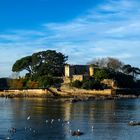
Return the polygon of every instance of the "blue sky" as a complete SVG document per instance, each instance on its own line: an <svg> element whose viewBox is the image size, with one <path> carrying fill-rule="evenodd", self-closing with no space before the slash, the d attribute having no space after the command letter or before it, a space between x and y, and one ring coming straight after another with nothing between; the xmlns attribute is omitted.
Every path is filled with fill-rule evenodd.
<svg viewBox="0 0 140 140"><path fill-rule="evenodd" d="M25 56L30 55L35 52L50 49L54 49L63 53L69 56L69 63L74 64L85 64L89 61L96 58L108 57L114 57L119 59L126 63L129 63L135 66L139 67L140 63L140 54L139 56L140 48L140 0L0 0L0 77L10 76L12 74L11 69L14 62L18 59Z"/></svg>

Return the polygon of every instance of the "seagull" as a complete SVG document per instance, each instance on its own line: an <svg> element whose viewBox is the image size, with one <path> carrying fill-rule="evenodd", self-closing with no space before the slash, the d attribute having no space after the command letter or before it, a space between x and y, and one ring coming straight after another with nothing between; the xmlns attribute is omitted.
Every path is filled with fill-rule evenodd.
<svg viewBox="0 0 140 140"><path fill-rule="evenodd" d="M31 117L29 116L28 115L27 120L30 120Z"/></svg>
<svg viewBox="0 0 140 140"><path fill-rule="evenodd" d="M68 120L67 122L68 126L70 123Z"/></svg>
<svg viewBox="0 0 140 140"><path fill-rule="evenodd" d="M91 127L92 131L94 130L94 126Z"/></svg>
<svg viewBox="0 0 140 140"><path fill-rule="evenodd" d="M80 132L80 129L76 130L79 132Z"/></svg>
<svg viewBox="0 0 140 140"><path fill-rule="evenodd" d="M6 137L6 140L11 140L11 138L10 137Z"/></svg>
<svg viewBox="0 0 140 140"><path fill-rule="evenodd" d="M25 125L24 129L27 130L27 127Z"/></svg>
<svg viewBox="0 0 140 140"><path fill-rule="evenodd" d="M54 121L54 119L52 119L51 122L52 124Z"/></svg>

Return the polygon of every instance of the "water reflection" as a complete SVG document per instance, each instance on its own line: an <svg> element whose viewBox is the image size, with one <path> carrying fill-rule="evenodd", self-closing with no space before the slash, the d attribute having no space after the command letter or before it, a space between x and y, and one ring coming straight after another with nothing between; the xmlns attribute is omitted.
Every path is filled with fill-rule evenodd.
<svg viewBox="0 0 140 140"><path fill-rule="evenodd" d="M76 130L80 129L85 134L79 138L82 140L91 139L101 140L100 139L108 140L112 140L112 139L116 140L133 139L137 140L140 135L140 128L138 127L131 128L126 124L131 120L140 120L140 104L139 100L134 100L102 101L80 102L72 104L63 100L41 99L37 98L31 99L30 98L26 99L10 99L6 100L2 97L0 100L1 107L0 105L0 112L1 116L0 121L0 139L4 139L8 137L19 140L47 140L45 139L53 140L57 139L65 140L69 140L80 139L77 137L72 137L70 133L72 130ZM11 129L16 128L16 132L14 133L8 132L8 129Z"/></svg>

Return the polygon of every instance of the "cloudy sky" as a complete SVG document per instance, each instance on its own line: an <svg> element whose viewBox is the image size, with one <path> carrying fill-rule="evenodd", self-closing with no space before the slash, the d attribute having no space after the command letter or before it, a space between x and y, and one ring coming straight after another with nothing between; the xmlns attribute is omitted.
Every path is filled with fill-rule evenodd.
<svg viewBox="0 0 140 140"><path fill-rule="evenodd" d="M108 56L118 58L124 62L139 67L140 65L140 6L140 0L0 0L0 77L3 77L11 75L11 69L14 62L18 59L25 56L30 55L35 52L50 49L56 50L61 52L69 56L69 63L74 64L85 64L89 61L95 58L100 58Z"/></svg>

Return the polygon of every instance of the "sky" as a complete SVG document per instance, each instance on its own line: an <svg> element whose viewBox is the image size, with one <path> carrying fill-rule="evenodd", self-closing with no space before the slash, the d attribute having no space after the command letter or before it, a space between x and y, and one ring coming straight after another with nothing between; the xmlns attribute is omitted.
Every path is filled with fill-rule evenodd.
<svg viewBox="0 0 140 140"><path fill-rule="evenodd" d="M11 69L16 60L26 56L30 55L35 52L51 49L63 53L69 57L68 63L73 64L85 64L95 58L112 57L120 59L123 62L138 67L140 66L140 7L140 0L0 0L0 77L9 77L12 73Z"/></svg>

